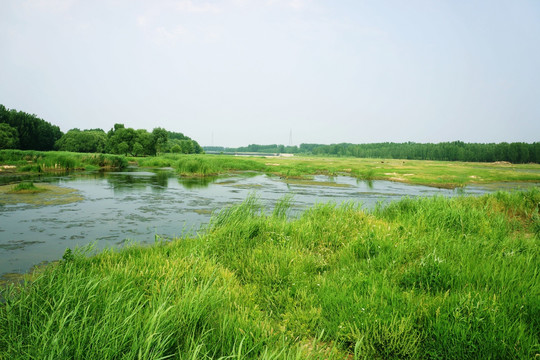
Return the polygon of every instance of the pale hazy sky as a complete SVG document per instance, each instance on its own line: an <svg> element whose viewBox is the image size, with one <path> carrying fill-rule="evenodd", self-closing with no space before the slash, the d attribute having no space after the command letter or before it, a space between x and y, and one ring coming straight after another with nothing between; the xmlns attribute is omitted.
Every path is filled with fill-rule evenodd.
<svg viewBox="0 0 540 360"><path fill-rule="evenodd" d="M107 131L117 122L135 128L161 127L186 134L204 145L213 145L288 144L291 129L294 143L436 142L459 140L469 142L540 141L540 0L534 0L353 0L138 0L0 0L0 105L34 114L60 127L64 132L72 128L102 128Z"/></svg>

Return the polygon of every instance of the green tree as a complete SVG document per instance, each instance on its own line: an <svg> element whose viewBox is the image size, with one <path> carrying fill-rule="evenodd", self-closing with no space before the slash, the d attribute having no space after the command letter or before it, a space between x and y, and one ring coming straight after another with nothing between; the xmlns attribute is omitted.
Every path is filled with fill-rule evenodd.
<svg viewBox="0 0 540 360"><path fill-rule="evenodd" d="M124 142L120 142L116 147L117 154L127 155L129 151L129 147L128 143Z"/></svg>
<svg viewBox="0 0 540 360"><path fill-rule="evenodd" d="M152 132L154 148L154 154L159 154L163 149L168 140L168 133L165 129L161 128L154 128Z"/></svg>
<svg viewBox="0 0 540 360"><path fill-rule="evenodd" d="M115 124L113 129L108 132L107 137L106 151L110 153L128 155L126 154L132 153L133 146L137 139L137 132L132 128L127 128L122 124Z"/></svg>
<svg viewBox="0 0 540 360"><path fill-rule="evenodd" d="M134 156L139 156L144 154L144 149L142 145L138 142L135 142L133 146L132 152Z"/></svg>
<svg viewBox="0 0 540 360"><path fill-rule="evenodd" d="M138 129L140 130L136 130L137 135L136 142L137 142L142 146L143 150L140 154L141 155L155 155L154 149L153 136L153 135L146 130L144 129Z"/></svg>
<svg viewBox="0 0 540 360"><path fill-rule="evenodd" d="M12 127L5 123L0 123L0 149L12 149L17 148L19 141L19 137L18 132L16 128Z"/></svg>
<svg viewBox="0 0 540 360"><path fill-rule="evenodd" d="M87 130L71 129L58 140L55 145L55 148L62 151L83 152L92 153L100 153L104 151L107 139L107 137L104 131L100 129Z"/></svg>
<svg viewBox="0 0 540 360"><path fill-rule="evenodd" d="M18 148L25 150L53 150L55 142L63 135L58 126L55 126L39 118L35 115L31 115L21 111L11 110L0 104L0 123L6 124L16 129L19 136Z"/></svg>

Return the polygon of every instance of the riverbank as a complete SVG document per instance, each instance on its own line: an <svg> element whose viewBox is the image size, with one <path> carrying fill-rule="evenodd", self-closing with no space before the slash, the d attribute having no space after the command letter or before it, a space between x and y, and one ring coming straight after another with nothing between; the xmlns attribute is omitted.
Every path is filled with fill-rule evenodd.
<svg viewBox="0 0 540 360"><path fill-rule="evenodd" d="M19 150L0 150L0 175L27 174L75 170L116 169L121 169L126 167L128 163L125 157L119 155L103 154L91 154L55 151L49 151L45 152L41 151Z"/></svg>
<svg viewBox="0 0 540 360"><path fill-rule="evenodd" d="M253 196L240 205L225 209L215 215L206 230L197 237L188 237L147 247L133 245L123 250L108 250L87 258L85 250L67 251L62 261L35 275L33 282L2 289L5 303L0 303L0 358L112 359L117 357L153 359L164 358L308 359L381 358L532 358L539 353L540 314L539 255L540 217L539 212L540 190L532 189L525 192L503 192L475 197L405 199L367 212L354 205L320 204L291 219L286 217L291 205L286 197L268 214Z"/></svg>
<svg viewBox="0 0 540 360"><path fill-rule="evenodd" d="M316 157L283 157L270 159L263 157L244 157L221 155L194 155L168 154L152 157L128 157L106 154L88 154L64 152L48 152L9 150L0 150L0 175L7 174L35 173L74 170L111 169L122 169L131 164L141 167L173 168L181 177L207 177L237 171L253 171L272 174L289 179L305 179L315 175L347 175L362 180L384 180L452 189L470 184L484 184L496 182L525 182L540 183L540 164L480 163L451 162L418 160L398 160Z"/></svg>
<svg viewBox="0 0 540 360"><path fill-rule="evenodd" d="M400 160L312 157L267 158L261 157L252 157L248 158L222 155L175 155L170 154L152 158L128 158L142 167L170 167L174 169L182 176L211 176L232 171L242 171L249 170L268 173L287 178L304 178L319 174L332 176L341 175L347 175L363 180L385 180L445 188L453 188L460 187L470 184L483 184L497 182L531 182L540 183L540 165L536 164L515 165L507 163L472 163L414 160Z"/></svg>

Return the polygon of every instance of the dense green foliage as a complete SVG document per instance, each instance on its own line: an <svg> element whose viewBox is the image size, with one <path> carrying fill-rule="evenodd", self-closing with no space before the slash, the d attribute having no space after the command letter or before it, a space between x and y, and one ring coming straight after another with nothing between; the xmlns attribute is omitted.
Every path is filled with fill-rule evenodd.
<svg viewBox="0 0 540 360"><path fill-rule="evenodd" d="M161 153L172 152L188 154L195 153L201 153L202 149L197 142L179 133L172 133L160 128L156 128L150 133L144 129L139 129L127 128L122 124L115 124L113 128L107 133L100 129L86 130L72 129L62 136L56 143L56 148L62 151L94 153L100 153L102 152L114 154L138 156L153 156Z"/></svg>
<svg viewBox="0 0 540 360"><path fill-rule="evenodd" d="M181 133L173 132L168 132L168 143L167 152L175 153L190 154L200 154L204 152L201 146L195 141Z"/></svg>
<svg viewBox="0 0 540 360"><path fill-rule="evenodd" d="M214 359L223 358L246 359L485 359L534 358L540 351L540 286L539 281L540 191L534 189L527 192L499 193L478 197L405 199L367 213L354 204L321 204L288 219L290 199L286 197L268 214L255 198L217 213L203 234L166 243L159 241L152 247L131 246L119 251L110 250L90 257L79 251L66 251L63 260L35 274L32 282L2 290L4 302L0 303L0 358L19 359L135 359Z"/></svg>
<svg viewBox="0 0 540 360"><path fill-rule="evenodd" d="M107 134L101 129L82 130L74 128L63 135L58 126L54 126L47 122L32 115L19 111L7 109L0 103L0 149L40 150L44 151L55 150L86 153L107 153L123 155L144 156L151 156L161 153L170 152L188 154L199 154L204 152L198 143L190 138L180 133L170 132L161 128L156 128L150 133L144 129L136 130L132 128L127 128L122 124L116 124Z"/></svg>
<svg viewBox="0 0 540 360"><path fill-rule="evenodd" d="M9 149L18 148L19 138L18 132L16 128L12 127L6 123L0 123L0 149Z"/></svg>
<svg viewBox="0 0 540 360"><path fill-rule="evenodd" d="M0 150L0 163L17 166L18 172L38 172L55 170L59 171L92 168L125 168L128 163L126 158L118 155L102 154L90 154L50 151L46 152L14 150Z"/></svg>
<svg viewBox="0 0 540 360"><path fill-rule="evenodd" d="M351 144L319 145L302 144L299 150L318 155L331 155L376 158L383 158L429 160L485 162L506 161L513 163L540 163L540 141L531 144L523 143L509 143L489 144L467 143L456 141L435 144L405 143L400 144L392 143L366 144L357 145Z"/></svg>
<svg viewBox="0 0 540 360"><path fill-rule="evenodd" d="M122 124L115 124L113 129L110 130L107 134L106 152L125 155L132 154L136 156L149 155L156 155L161 149L163 145L167 140L167 134L165 130L160 128L154 129L152 133L148 133L145 129L136 130L132 128L127 128Z"/></svg>
<svg viewBox="0 0 540 360"><path fill-rule="evenodd" d="M300 147L292 146L286 147L282 145L259 145L253 144L246 147L237 148L205 147L206 151L228 152L289 153L312 155L335 156L344 156L362 158L397 159L424 160L453 161L484 162L507 161L513 163L540 163L540 141L530 144L521 142L515 143L484 144L476 143L466 143L459 141L454 142L432 143L389 143L355 144L344 143L328 145L314 144L301 144Z"/></svg>
<svg viewBox="0 0 540 360"><path fill-rule="evenodd" d="M107 141L107 135L102 129L84 130L82 131L76 128L70 130L65 134L56 142L55 146L58 150L63 151L75 152L98 153L104 152Z"/></svg>
<svg viewBox="0 0 540 360"><path fill-rule="evenodd" d="M20 111L6 109L1 103L0 105L0 124L6 124L17 131L15 133L4 126L0 128L0 149L5 148L17 148L23 150L43 150L41 151L53 150L55 142L63 135L59 128L33 115ZM19 136L9 141L4 138L10 134L12 136Z"/></svg>

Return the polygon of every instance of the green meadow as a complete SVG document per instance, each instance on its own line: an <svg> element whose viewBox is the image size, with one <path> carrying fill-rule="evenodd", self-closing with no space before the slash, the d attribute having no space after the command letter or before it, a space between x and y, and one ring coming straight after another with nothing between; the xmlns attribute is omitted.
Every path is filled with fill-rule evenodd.
<svg viewBox="0 0 540 360"><path fill-rule="evenodd" d="M0 307L0 359L513 359L531 359L539 356L540 312L539 253L540 227L540 190L534 188L523 192L499 192L479 197L405 199L367 212L354 204L320 204L298 215L289 215L292 198L283 198L272 210L264 208L254 196L214 214L209 225L200 233L166 242L157 238L154 246L131 245L123 249L94 253L91 248L66 250L62 260L37 271L22 284L12 284L2 289Z"/></svg>
<svg viewBox="0 0 540 360"><path fill-rule="evenodd" d="M232 171L255 171L273 174L286 178L304 178L319 174L334 176L339 175L353 176L361 180L388 180L423 185L451 188L459 187L472 183L515 182L540 182L540 164L484 163L431 161L421 160L401 160L313 157L297 157L285 158L245 157L222 155L184 155L168 154L157 157L137 158L127 158L142 167L170 167L174 169L182 176L205 176L222 174Z"/></svg>
<svg viewBox="0 0 540 360"><path fill-rule="evenodd" d="M264 208L253 194L241 204L215 212L209 225L198 233L167 242L157 238L154 246L133 245L97 252L91 248L67 249L62 259L25 276L24 281L5 284L0 289L0 359L480 359L528 359L540 356L540 290L539 280L540 191L536 185L527 191L502 192L476 197L406 199L367 211L354 204L319 204L297 215L290 215L292 198L282 198L273 209ZM319 174L352 176L362 180L386 180L450 188L473 184L540 182L540 164L479 163L316 157L277 158L166 154L155 157L128 157L112 155L5 150L0 151L0 171L11 174L128 167L170 168L182 177L204 177L240 171L253 171L272 174L294 181ZM55 189L23 183L5 186L4 196L30 197L51 196Z"/></svg>
<svg viewBox="0 0 540 360"><path fill-rule="evenodd" d="M238 171L253 171L271 174L290 179L303 179L320 174L332 176L343 175L355 177L361 180L386 180L439 187L454 188L473 183L484 184L498 182L540 182L540 164L487 163L410 160L367 159L336 157L311 157L297 156L289 158L271 157L246 157L222 155L192 154L165 154L149 157L126 157L121 155L76 153L52 151L48 152L13 150L0 150L0 173L33 173L72 170L90 170L114 168L121 169L131 164L141 167L171 168L181 176L188 177L206 177Z"/></svg>
<svg viewBox="0 0 540 360"><path fill-rule="evenodd" d="M0 150L0 175L3 173L35 173L74 170L94 170L102 168L124 168L129 164L124 156L105 154L91 154L57 151L46 151L18 150Z"/></svg>

